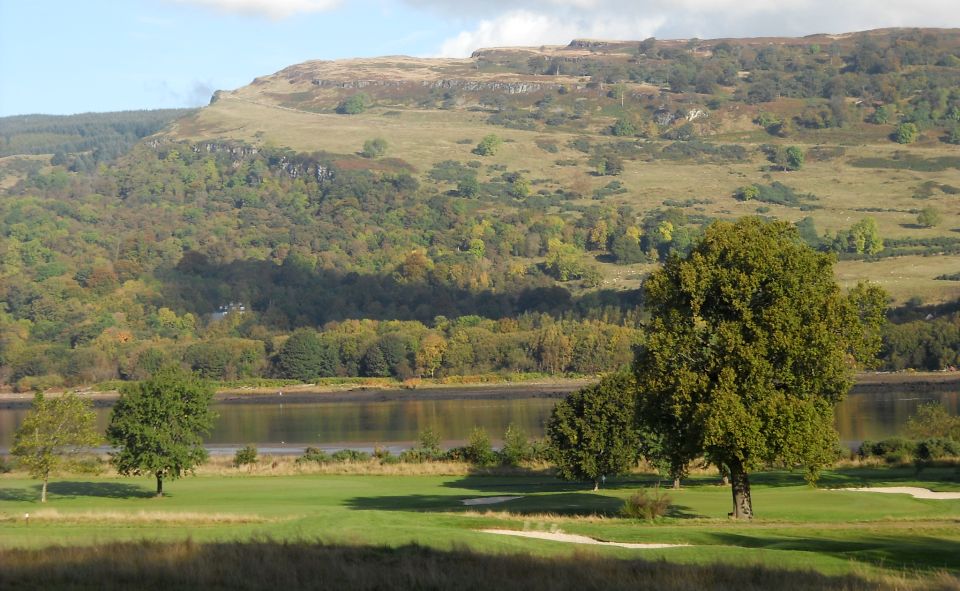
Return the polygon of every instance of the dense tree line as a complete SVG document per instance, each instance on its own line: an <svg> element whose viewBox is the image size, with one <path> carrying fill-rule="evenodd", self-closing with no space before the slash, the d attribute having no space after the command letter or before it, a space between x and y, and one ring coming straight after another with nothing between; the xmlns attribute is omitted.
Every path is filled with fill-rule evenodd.
<svg viewBox="0 0 960 591"><path fill-rule="evenodd" d="M65 165L76 171L92 170L97 163L113 159L127 152L141 139L159 132L174 120L194 112L194 109L160 109L154 110L89 113L62 116L46 115L20 115L0 118L0 156L15 154L54 154L54 165Z"/></svg>
<svg viewBox="0 0 960 591"><path fill-rule="evenodd" d="M169 359L215 377L284 375L275 360L280 345L274 341L301 327L321 327L354 319L414 321L433 327L436 316L497 319L547 316L565 322L595 322L604 331L637 326L638 293L582 289L599 282L590 257L607 252L615 235L644 227L645 220L627 208L537 206L535 197L498 192L518 180L500 170L449 163L434 170L423 184L408 173L403 161L379 160L384 166L373 171L356 164L370 161L236 145L155 143L139 146L115 164L86 175L55 166L21 181L0 205L0 363L4 380L27 385L88 382L117 377L143 377ZM536 330L528 327L524 335L498 336L500 354L449 360L425 373L417 370L416 347L407 346L405 365L396 359L364 370L361 361L370 339L355 360L345 352L323 370L323 375L448 375L454 371L592 371L610 366L585 360L549 362L537 352ZM481 180L475 196L461 196L457 186L465 169ZM245 312L222 322L213 321L218 308L242 301ZM536 196L552 203L568 204L566 197ZM161 343L148 353L141 350L150 341ZM500 204L492 214L485 205L494 201Z"/></svg>

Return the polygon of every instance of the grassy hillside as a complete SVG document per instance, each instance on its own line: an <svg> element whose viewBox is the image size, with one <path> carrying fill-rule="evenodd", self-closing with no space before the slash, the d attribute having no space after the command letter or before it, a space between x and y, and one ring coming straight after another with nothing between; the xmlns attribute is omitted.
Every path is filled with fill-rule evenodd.
<svg viewBox="0 0 960 591"><path fill-rule="evenodd" d="M959 33L949 30L885 30L865 34L784 39L664 41L627 43L575 42L565 47L482 50L465 60L397 58L307 62L258 79L245 88L218 93L214 104L175 126L170 136L191 141L229 138L257 145L287 146L297 151L358 152L366 138L381 137L389 143L389 154L403 159L422 175L440 160L477 161L471 150L482 137L493 132L505 140L502 149L481 161L527 172L535 188L569 188L581 196L570 205L599 205L594 195L612 179L598 174L590 159L607 145L630 143L623 171L617 178L627 191L600 199L604 207L630 206L640 213L671 204L702 216L728 218L759 213L796 222L810 215L820 235L843 231L864 217L873 217L884 240L943 238L955 244L960 223L960 153L955 145L941 141L956 124L960 98L953 84L960 73L957 58ZM934 279L959 262L955 250L946 257L884 261L883 268L843 261L838 268L844 282L868 279L880 282L900 304L916 296L930 303L953 301L960 293L957 283ZM804 207L738 201L733 196L739 187L776 181L817 198ZM674 155L652 154L651 144L666 143L686 126L693 142L742 147L746 157L733 159L677 150ZM799 146L808 154L801 171L773 170L761 146ZM921 71L941 96L940 119L929 118L930 101L885 89L884 84L913 88ZM919 109L927 113L920 140L907 146L890 139L900 119L915 120ZM363 93L368 107L357 115L336 114L340 102ZM942 214L937 227L918 227L916 217L927 206ZM788 131L771 133L756 123L761 115L789 122ZM701 74L736 66L734 79L703 83ZM637 132L619 137L610 135L617 118L632 120ZM771 77L779 79L772 101L753 92ZM618 282L616 273L606 271L610 285L635 288L638 279ZM894 113L883 123L869 123L883 104ZM929 54L908 66L903 56L911 49ZM690 85L682 81L683 67L696 72ZM570 147L577 140L586 152ZM868 61L873 50L879 65Z"/></svg>
<svg viewBox="0 0 960 591"><path fill-rule="evenodd" d="M960 30L895 30L795 39L574 42L566 47L481 49L468 59L384 58L300 63L235 90L217 92L210 106L178 119L114 161L88 166L89 151L0 158L0 382L30 388L142 377L163 362L176 361L214 378L415 377L502 372L595 373L619 366L642 334L639 285L668 256L685 254L711 221L757 215L791 221L810 247L837 255L836 275L845 288L867 279L887 289L901 323L885 331L884 368L942 369L960 364L960 147ZM288 336L300 328L319 332L318 376L286 376L279 361ZM109 141L117 130L105 124L91 127L92 141ZM18 122L26 138L32 119Z"/></svg>

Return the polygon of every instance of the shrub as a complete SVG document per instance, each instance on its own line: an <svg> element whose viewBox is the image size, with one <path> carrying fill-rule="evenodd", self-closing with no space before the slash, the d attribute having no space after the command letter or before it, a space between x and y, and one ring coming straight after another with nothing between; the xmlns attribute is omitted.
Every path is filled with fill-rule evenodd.
<svg viewBox="0 0 960 591"><path fill-rule="evenodd" d="M671 499L667 494L660 491L658 486L652 493L647 489L642 489L625 500L624 504L621 510L622 515L629 518L640 519L651 521L666 514L671 504Z"/></svg>
<svg viewBox="0 0 960 591"><path fill-rule="evenodd" d="M502 143L502 139L498 136L494 134L489 134L482 139L473 150L473 153L483 156L491 156L496 153Z"/></svg>
<svg viewBox="0 0 960 591"><path fill-rule="evenodd" d="M917 216L917 224L923 227L930 228L938 225L941 221L941 216L938 210L932 207L924 207Z"/></svg>
<svg viewBox="0 0 960 591"><path fill-rule="evenodd" d="M908 144L916 142L919 136L919 129L914 123L908 122L906 123L901 123L896 129L893 135L893 139L900 144Z"/></svg>
<svg viewBox="0 0 960 591"><path fill-rule="evenodd" d="M889 464L900 464L910 462L913 458L913 454L905 450L894 450L882 456L885 461Z"/></svg>
<svg viewBox="0 0 960 591"><path fill-rule="evenodd" d="M528 439L525 433L511 422L506 429L501 454L504 463L511 466L518 466L523 462L528 461L532 458L531 447Z"/></svg>
<svg viewBox="0 0 960 591"><path fill-rule="evenodd" d="M420 449L433 458L437 458L443 454L440 448L440 435L433 429L429 427L418 432L418 444Z"/></svg>
<svg viewBox="0 0 960 591"><path fill-rule="evenodd" d="M487 432L481 427L476 427L472 432L467 446L465 449L465 459L474 464L481 467L493 465L496 461L496 455L493 449Z"/></svg>
<svg viewBox="0 0 960 591"><path fill-rule="evenodd" d="M892 437L879 441L875 442L867 440L862 443L859 452L860 457L880 457L891 463L896 463L916 454L917 447L914 441L901 437Z"/></svg>
<svg viewBox="0 0 960 591"><path fill-rule="evenodd" d="M638 132L637 126L629 119L621 117L611 126L610 131L612 135L620 137L635 136Z"/></svg>
<svg viewBox="0 0 960 591"><path fill-rule="evenodd" d="M367 108L369 100L366 94L362 93L359 93L343 100L337 106L335 111L339 114L358 114L364 112Z"/></svg>
<svg viewBox="0 0 960 591"><path fill-rule="evenodd" d="M252 465L257 463L257 458L258 450L254 445L249 444L244 447L237 450L234 456L233 463L234 467L239 468L245 465Z"/></svg>
<svg viewBox="0 0 960 591"><path fill-rule="evenodd" d="M388 146L388 143L381 137L370 139L365 141L361 152L362 155L367 158L377 158L385 154Z"/></svg>
<svg viewBox="0 0 960 591"><path fill-rule="evenodd" d="M431 428L427 428L418 432L418 442L417 446L411 449L402 451L398 459L402 462L411 463L421 463L439 460L446 457L439 446L440 438L438 434Z"/></svg>
<svg viewBox="0 0 960 591"><path fill-rule="evenodd" d="M935 460L948 457L955 457L960 456L960 442L944 438L935 437L919 441L916 446L916 455L918 459L926 461Z"/></svg>
<svg viewBox="0 0 960 591"><path fill-rule="evenodd" d="M343 449L335 452L330 456L333 462L344 463L364 462L369 461L371 457L370 453L357 450L347 449Z"/></svg>
<svg viewBox="0 0 960 591"><path fill-rule="evenodd" d="M314 462L320 464L330 463L331 459L330 455L318 448L312 447L307 447L304 452L303 455L296 459L294 463L299 464Z"/></svg>
<svg viewBox="0 0 960 591"><path fill-rule="evenodd" d="M960 442L960 417L954 417L941 403L933 402L920 405L915 414L909 418L905 428L908 436L918 439L938 438L951 439Z"/></svg>

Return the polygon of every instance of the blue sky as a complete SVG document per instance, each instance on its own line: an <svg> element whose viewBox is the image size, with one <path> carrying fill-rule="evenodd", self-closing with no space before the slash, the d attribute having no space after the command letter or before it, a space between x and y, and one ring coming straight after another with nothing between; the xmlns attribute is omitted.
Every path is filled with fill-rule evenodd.
<svg viewBox="0 0 960 591"><path fill-rule="evenodd" d="M408 0L0 0L0 116L30 113L66 113L205 105L214 90L237 88L255 78L306 60L398 54L421 56L449 55L464 56L483 46L562 44L575 37L622 39L787 35L842 32L888 26L960 27L960 13L954 0L794 0L786 6L765 0Z"/></svg>

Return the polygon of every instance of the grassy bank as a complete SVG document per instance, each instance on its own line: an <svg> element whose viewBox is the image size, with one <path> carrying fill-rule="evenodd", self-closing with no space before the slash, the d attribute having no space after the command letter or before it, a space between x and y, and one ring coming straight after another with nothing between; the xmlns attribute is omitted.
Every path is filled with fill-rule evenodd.
<svg viewBox="0 0 960 591"><path fill-rule="evenodd" d="M322 576L295 561L275 557L308 554L324 565L338 556L354 556L356 569L381 558L404 574L424 567L440 579L409 579L409 588L450 587L441 570L448 561L465 561L465 573L515 569L532 574L575 556L577 565L589 556L605 574L577 588L621 588L645 569L663 569L653 580L676 578L673 564L703 565L684 587L661 586L657 588L707 588L696 581L722 579L720 572L743 578L745 588L886 588L907 588L904 579L958 583L940 572L960 573L960 500L937 501L806 487L799 473L767 472L754 477L754 502L758 518L749 524L727 520L731 493L711 475L693 477L681 491L667 491L673 501L668 515L653 523L620 518L622 501L641 487L655 484L654 476L634 475L597 492L543 475L372 475L294 474L272 476L222 470L168 483L168 498L153 499L151 480L84 476L50 482L51 503L39 505L36 482L11 474L0 477L0 559L9 582L29 580L38 573L48 573L54 585L81 588L82 576L137 577L177 584L175 564L205 581L197 566L223 553L223 564L250 565L250 553L274 557L270 567L295 576ZM906 485L960 492L960 475L954 465L917 471L911 468L846 468L825 473L823 487ZM607 541L689 544L685 547L645 550L571 544L480 533L485 528L573 533ZM467 507L462 500L490 496L520 496L503 504ZM811 582L811 587L781 585L782 576ZM813 577L780 574L780 569L820 573ZM380 573L355 588L376 588ZM62 564L84 564L75 569L46 567L62 559ZM668 561L669 565L623 562L623 560ZM116 543L122 546L85 550L76 548ZM464 588L484 586L467 577ZM334 570L324 576L355 577ZM503 559L502 568L490 564Z"/></svg>
<svg viewBox="0 0 960 591"><path fill-rule="evenodd" d="M463 549L445 551L411 544L399 548L262 541L249 543L116 543L90 548L59 548L0 552L0 557L8 567L0 572L0 584L22 589L102 589L106 580L119 586L131 585L139 589L349 589L353 590L418 589L578 590L655 589L659 591L739 589L745 591L776 589L783 591L826 589L845 591L884 589L951 589L958 580L942 573L923 583L904 577L887 576L872 580L855 575L828 576L810 569L798 572L785 569L727 565L692 566L633 559L612 559L589 553L575 553L573 561L563 557L540 557L527 554L485 554Z"/></svg>

